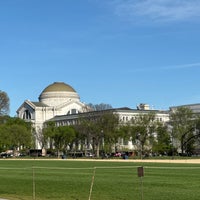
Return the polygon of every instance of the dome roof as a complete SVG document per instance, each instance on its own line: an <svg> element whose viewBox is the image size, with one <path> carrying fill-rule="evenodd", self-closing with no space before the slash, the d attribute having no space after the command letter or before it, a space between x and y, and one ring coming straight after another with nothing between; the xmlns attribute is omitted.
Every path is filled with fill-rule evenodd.
<svg viewBox="0 0 200 200"><path fill-rule="evenodd" d="M73 100L78 101L80 100L78 93L69 85L63 82L53 82L55 83L51 84L45 88L42 92L39 97L39 102L41 102L49 106L56 106L61 105L68 102Z"/></svg>
<svg viewBox="0 0 200 200"><path fill-rule="evenodd" d="M71 86L63 82L53 82L55 83L51 84L44 89L42 93L49 92L76 92Z"/></svg>

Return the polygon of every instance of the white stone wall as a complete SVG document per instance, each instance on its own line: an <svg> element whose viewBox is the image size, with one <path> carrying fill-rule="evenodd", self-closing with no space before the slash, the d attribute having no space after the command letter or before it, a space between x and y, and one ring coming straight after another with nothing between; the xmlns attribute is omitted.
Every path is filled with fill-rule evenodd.
<svg viewBox="0 0 200 200"><path fill-rule="evenodd" d="M39 98L40 102L41 102L49 106L54 106L52 107L58 106L69 101L74 100L78 100L79 102L79 97L77 93L73 92L66 92L63 91L59 92L46 92L41 94Z"/></svg>
<svg viewBox="0 0 200 200"><path fill-rule="evenodd" d="M50 119L54 117L59 115L63 115L72 114L72 112L78 113L79 112L83 112L83 111L86 106L86 105L81 102L79 97L77 93L75 92L61 91L57 91L59 92L45 92L41 94L39 98L40 102L36 102L35 104L27 99L18 110L17 113L19 118L23 119L24 113L28 111L29 112L31 117L24 120L29 121L31 121L36 132L35 137L36 141L35 142L35 148L41 149L42 147L40 141L39 142L40 138L41 131L45 122ZM42 103L44 104L39 104ZM45 106L40 106L43 105Z"/></svg>

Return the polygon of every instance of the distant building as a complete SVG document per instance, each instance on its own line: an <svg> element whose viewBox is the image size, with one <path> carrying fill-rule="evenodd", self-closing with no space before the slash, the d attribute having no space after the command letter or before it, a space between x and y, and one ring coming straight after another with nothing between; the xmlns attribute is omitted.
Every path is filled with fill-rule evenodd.
<svg viewBox="0 0 200 200"><path fill-rule="evenodd" d="M107 110L113 112L113 114L117 114L119 117L120 124L124 124L129 122L133 119L135 119L138 115L143 114L147 114L151 112L153 112L156 114L155 119L157 121L165 123L169 121L169 115L168 111L152 110L144 110L132 109L125 107L123 108L122 108L111 109ZM97 117L101 111L91 111L91 112L75 114L70 115L56 116L54 118L50 119L50 121L54 121L56 124L56 126L61 126L72 125L77 123L79 117L82 117L93 116L93 119L96 115ZM135 148L132 142L133 141L124 141L123 139L119 138L118 143L115 145L118 146L118 149L128 149L132 150Z"/></svg>
<svg viewBox="0 0 200 200"><path fill-rule="evenodd" d="M65 83L61 82L55 82L45 88L42 92L39 97L39 101L35 102L28 100L24 101L24 103L18 108L17 113L18 117L27 121L31 121L35 129L35 133L36 147L37 149L41 148L40 139L42 129L45 122L49 121L55 121L57 126L61 126L68 125L76 123L79 116L84 114L86 116L92 112L94 113L99 111L93 111L85 104L81 102L78 93L69 85ZM111 109L113 113L118 114L119 116L120 123L125 123L136 117L137 115L152 112L156 113L156 120L164 123L169 121L169 115L168 111L151 110L148 104L141 104L135 109L131 109L126 107L122 108ZM119 139L119 146L124 148L133 149L133 145L131 141L125 142Z"/></svg>
<svg viewBox="0 0 200 200"><path fill-rule="evenodd" d="M185 104L187 105L183 105L170 107L170 111L173 111L180 107L190 108L189 109L191 110L193 110L191 111L195 114L200 114L200 104Z"/></svg>

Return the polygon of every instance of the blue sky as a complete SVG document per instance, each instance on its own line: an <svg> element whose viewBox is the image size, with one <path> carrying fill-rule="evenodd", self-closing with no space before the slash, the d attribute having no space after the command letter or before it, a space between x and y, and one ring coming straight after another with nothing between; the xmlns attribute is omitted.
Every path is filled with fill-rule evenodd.
<svg viewBox="0 0 200 200"><path fill-rule="evenodd" d="M45 87L54 82L61 81L70 84L79 94L82 102L97 104L102 103L110 104L114 107L126 107L135 108L138 103L147 103L155 109L167 109L171 106L196 103L200 103L200 94L199 90L200 80L199 76L200 72L200 0L194 0L77 0L11 0L7 1L0 1L0 65L1 69L0 90L6 91L10 99L10 115L14 116L20 105L27 99L37 101L40 94Z"/></svg>

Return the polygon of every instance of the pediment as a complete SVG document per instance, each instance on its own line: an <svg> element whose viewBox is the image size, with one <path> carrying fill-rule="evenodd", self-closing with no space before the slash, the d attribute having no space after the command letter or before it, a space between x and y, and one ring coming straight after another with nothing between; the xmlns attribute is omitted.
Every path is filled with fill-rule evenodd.
<svg viewBox="0 0 200 200"><path fill-rule="evenodd" d="M23 101L25 102L18 108L17 113L18 113L22 111L27 110L34 111L35 109L34 103L33 105L30 101L26 100L27 101Z"/></svg>
<svg viewBox="0 0 200 200"><path fill-rule="evenodd" d="M60 109L67 107L69 107L71 105L76 105L82 107L84 107L86 105L79 101L70 100L72 101L69 101L60 105L55 108Z"/></svg>

